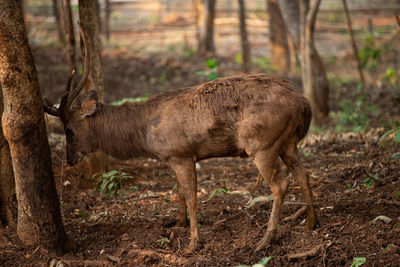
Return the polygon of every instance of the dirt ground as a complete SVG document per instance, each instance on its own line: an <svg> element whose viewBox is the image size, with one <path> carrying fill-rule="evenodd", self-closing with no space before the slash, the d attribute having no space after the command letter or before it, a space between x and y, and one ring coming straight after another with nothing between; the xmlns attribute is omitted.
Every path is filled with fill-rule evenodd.
<svg viewBox="0 0 400 267"><path fill-rule="evenodd" d="M270 187L262 183L254 188L258 173L250 159L224 158L204 160L197 164L198 178L198 208L200 228L200 245L198 250L190 255L183 251L189 245L190 229L174 227L178 215L175 177L166 164L156 160L141 158L119 163L120 169L127 172L133 177L123 183L121 196L109 198L93 190L95 182L87 177L86 163L74 168L63 165L61 160L64 156L63 135L51 134L50 138L56 182L61 204L64 225L68 236L75 246L63 256L56 256L40 247L26 248L19 242L14 228L0 229L0 266L57 266L94 266L221 266L252 265L269 256L273 257L267 266L350 266L356 257L366 257L366 266L400 266L400 146L389 142L383 147L378 140L385 130L375 128L365 133L341 133L309 134L301 146L301 157L309 174L320 224L314 231L303 230L305 214L293 219L292 215L304 206L302 192L292 177L288 176L291 183L285 202L277 236L267 249L255 253L256 244L263 237L272 204ZM153 55L139 57L127 51L107 50L104 55L106 102L118 100L124 97L136 97L203 82L206 78L194 73L205 68L204 61L182 57ZM51 100L57 100L64 87L67 67L60 48L35 48L34 53L42 89ZM219 75L225 76L238 71L240 67L223 58L219 58ZM349 88L333 90L332 107L338 107L338 100L348 96ZM386 97L383 102L378 104L385 114L397 113L396 102L388 104ZM254 72L262 71L255 68Z"/></svg>

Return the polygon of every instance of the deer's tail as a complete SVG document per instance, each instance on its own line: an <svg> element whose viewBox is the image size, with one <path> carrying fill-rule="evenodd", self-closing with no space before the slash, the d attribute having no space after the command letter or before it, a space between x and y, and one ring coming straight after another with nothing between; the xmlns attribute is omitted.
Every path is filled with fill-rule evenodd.
<svg viewBox="0 0 400 267"><path fill-rule="evenodd" d="M310 105L307 101L302 112L302 120L298 127L297 132L298 141L299 141L304 138L307 133L308 132L312 117L312 113Z"/></svg>

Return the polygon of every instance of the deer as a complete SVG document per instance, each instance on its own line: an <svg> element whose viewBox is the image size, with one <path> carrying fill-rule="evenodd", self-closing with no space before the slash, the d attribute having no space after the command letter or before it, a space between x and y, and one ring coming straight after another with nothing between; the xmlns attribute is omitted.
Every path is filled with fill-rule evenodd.
<svg viewBox="0 0 400 267"><path fill-rule="evenodd" d="M73 166L89 153L100 150L113 157L124 160L142 156L158 159L166 162L174 172L177 180L179 209L177 226L183 227L188 225L187 213L189 210L190 242L187 251L192 252L198 248L199 234L197 211L197 185L196 162L209 158L241 156L250 157L265 181L269 184L274 197L271 211L264 236L257 244L256 252L269 246L275 234L289 182L279 171L280 160L284 163L297 181L303 192L308 210L306 228L313 229L318 221L308 178L299 156L297 145L307 134L312 117L309 101L289 83L281 79L271 78L263 74L251 75L238 75L207 82L203 84L165 92L154 96L143 102L127 102L119 106L114 106L99 102L96 91L91 91L79 102L77 97L87 81L89 70L89 50L84 32L80 26L80 32L84 46L84 70L78 85L71 91L71 84L75 71L70 74L66 83L66 89L59 106L55 107L45 98L44 108L47 113L60 118L63 124L66 137L67 163Z"/></svg>

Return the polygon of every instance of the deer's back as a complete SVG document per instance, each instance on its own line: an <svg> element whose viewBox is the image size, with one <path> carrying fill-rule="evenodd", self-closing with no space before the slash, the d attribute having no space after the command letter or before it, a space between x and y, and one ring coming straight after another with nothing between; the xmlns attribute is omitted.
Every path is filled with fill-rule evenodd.
<svg viewBox="0 0 400 267"><path fill-rule="evenodd" d="M307 132L311 117L311 113L308 101L290 85L286 82L278 79L272 79L264 75L249 75L245 76L236 76L220 79L197 86L163 94L150 99L148 103L157 106L157 112L153 112L148 135L149 148L157 151L158 157L167 158L171 155L177 155L188 156L192 154L198 159L224 156L245 155L247 151L262 149L272 145L283 133L292 132L297 134L300 140Z"/></svg>

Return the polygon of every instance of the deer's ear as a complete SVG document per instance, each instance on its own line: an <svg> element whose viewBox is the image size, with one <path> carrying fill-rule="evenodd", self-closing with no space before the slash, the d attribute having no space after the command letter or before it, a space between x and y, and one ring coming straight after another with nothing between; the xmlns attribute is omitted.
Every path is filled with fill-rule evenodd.
<svg viewBox="0 0 400 267"><path fill-rule="evenodd" d="M96 111L97 103L97 92L93 90L89 92L89 93L85 98L80 107L79 112L82 118L93 115Z"/></svg>

